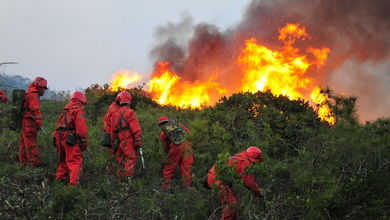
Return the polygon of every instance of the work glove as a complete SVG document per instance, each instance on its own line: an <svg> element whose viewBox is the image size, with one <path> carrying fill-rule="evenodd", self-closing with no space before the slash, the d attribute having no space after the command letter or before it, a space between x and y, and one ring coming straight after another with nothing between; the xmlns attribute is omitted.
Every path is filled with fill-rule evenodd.
<svg viewBox="0 0 390 220"><path fill-rule="evenodd" d="M53 147L57 148L56 139L56 137L53 137Z"/></svg>
<svg viewBox="0 0 390 220"><path fill-rule="evenodd" d="M80 145L80 149L82 152L86 150L87 148L87 144L88 146L87 141L86 139L81 139L80 142L79 147Z"/></svg>
<svg viewBox="0 0 390 220"><path fill-rule="evenodd" d="M264 199L263 193L259 190L260 191L255 191L255 196L258 198Z"/></svg>
<svg viewBox="0 0 390 220"><path fill-rule="evenodd" d="M136 149L139 154L141 153L139 152L144 150L142 149L143 147L143 146L140 146Z"/></svg>
<svg viewBox="0 0 390 220"><path fill-rule="evenodd" d="M41 128L42 126L42 120L41 119L37 119L35 122L37 129Z"/></svg>
<svg viewBox="0 0 390 220"><path fill-rule="evenodd" d="M84 152L86 150L87 146L86 144L81 144L79 145L80 147L81 152Z"/></svg>
<svg viewBox="0 0 390 220"><path fill-rule="evenodd" d="M118 151L120 143L118 138L115 138L113 142L111 142L111 145L114 152L115 153Z"/></svg>
<svg viewBox="0 0 390 220"><path fill-rule="evenodd" d="M142 139L140 138L135 140L135 145L137 149L141 148L143 146Z"/></svg>

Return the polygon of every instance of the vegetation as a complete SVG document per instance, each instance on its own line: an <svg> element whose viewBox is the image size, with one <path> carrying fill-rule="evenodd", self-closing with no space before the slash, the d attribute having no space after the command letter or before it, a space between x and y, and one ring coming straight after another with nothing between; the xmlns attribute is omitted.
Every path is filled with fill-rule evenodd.
<svg viewBox="0 0 390 220"><path fill-rule="evenodd" d="M225 160L231 155L244 150L249 145L260 146L265 155L265 162L254 166L250 170L261 184L265 199L257 198L227 169L225 178L234 180L234 189L240 198L239 219L319 219L350 218L354 219L385 218L390 217L390 118L385 118L364 124L359 124L354 113L355 98L333 97L332 108L339 121L334 127L320 121L308 103L301 100L291 101L282 96L276 97L269 92L241 93L221 99L215 107L208 107L202 110L187 110L158 106L139 88L129 90L134 98L132 106L136 111L143 129L145 169L140 169L130 184L124 184L104 168L108 162L106 149L98 144L102 130L102 116L116 95L105 87L94 85L86 90L89 103L86 107L90 138L89 147L84 154L84 171L80 187L68 189L64 184L53 180L57 161L57 155L50 136L39 135L38 143L42 148L42 158L48 167L20 169L17 162L18 134L7 129L0 130L0 216L4 219L178 219L217 219L220 215L220 206L214 192L203 187L204 178L209 168L215 163L223 165ZM160 130L155 121L162 115L173 117L191 129L196 161L193 169L194 187L188 190L182 190L177 181L172 193L163 191L159 187L161 182L160 169L165 157L158 140ZM54 130L55 122L67 100L46 100L41 102L44 118L44 127L49 133ZM6 114L9 104L1 104L2 115ZM1 116L1 126L5 125L6 118Z"/></svg>

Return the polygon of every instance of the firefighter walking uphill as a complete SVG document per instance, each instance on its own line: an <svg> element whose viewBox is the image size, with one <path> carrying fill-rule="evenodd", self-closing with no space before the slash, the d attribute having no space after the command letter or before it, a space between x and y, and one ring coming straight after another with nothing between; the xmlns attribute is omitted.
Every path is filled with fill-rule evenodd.
<svg viewBox="0 0 390 220"><path fill-rule="evenodd" d="M116 97L114 102L112 102L109 106L105 115L104 114L103 123L103 132L104 132L102 137L101 144L102 145L106 147L108 147L108 151L110 155L114 155L116 153L115 152L111 144L110 138L111 128L111 119L115 112L116 113L120 108L120 94L122 93L119 93Z"/></svg>
<svg viewBox="0 0 390 220"><path fill-rule="evenodd" d="M65 107L58 120L56 125L57 127L53 133L55 145L59 154L59 161L55 179L67 182L71 186L78 186L83 167L83 156L82 152L85 151L88 145L88 139L87 132L88 130L85 117L84 107L87 102L85 94L76 90L72 95L69 102Z"/></svg>
<svg viewBox="0 0 390 220"><path fill-rule="evenodd" d="M163 151L167 154L167 158L162 167L162 172L163 182L161 186L164 190L168 190L171 188L171 184L176 168L179 167L181 175L181 185L183 188L187 188L191 186L192 182L192 172L191 167L194 162L194 159L192 147L192 143L186 140L188 132L189 134L190 130L180 123L177 123L165 116L161 116L163 117L158 118L158 124L161 129L160 137L160 141L163 147Z"/></svg>
<svg viewBox="0 0 390 220"><path fill-rule="evenodd" d="M47 88L47 80L42 77L36 77L33 82L29 85L23 105L23 110L21 124L22 129L20 133L19 154L19 160L21 167L31 166L32 167L36 167L41 165L40 153L40 149L37 143L37 139L38 131L42 125L43 120L40 108L40 96L42 96Z"/></svg>
<svg viewBox="0 0 390 220"><path fill-rule="evenodd" d="M130 109L130 105L132 98L128 92L124 91L119 94L120 109L113 114L110 121L111 125L111 129L110 133L112 145L114 149L117 149L115 154L115 158L119 165L119 169L116 174L122 180L127 181L131 181L130 177L134 175L136 171L136 165L138 154L138 150L143 146L142 137L142 132L140 124L134 110Z"/></svg>

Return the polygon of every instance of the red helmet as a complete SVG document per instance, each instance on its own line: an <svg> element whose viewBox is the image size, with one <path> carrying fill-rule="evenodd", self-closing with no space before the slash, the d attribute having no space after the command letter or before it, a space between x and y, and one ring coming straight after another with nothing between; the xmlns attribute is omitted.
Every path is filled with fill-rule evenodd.
<svg viewBox="0 0 390 220"><path fill-rule="evenodd" d="M47 80L42 77L36 77L33 82L34 85L42 88L47 89Z"/></svg>
<svg viewBox="0 0 390 220"><path fill-rule="evenodd" d="M159 117L157 121L160 127L163 123L170 121L169 120L169 118L165 116L161 116L163 117Z"/></svg>
<svg viewBox="0 0 390 220"><path fill-rule="evenodd" d="M87 99L84 93L80 92L81 91L77 91L73 93L71 97L71 100L74 101L78 101L84 104L88 103L87 102Z"/></svg>
<svg viewBox="0 0 390 220"><path fill-rule="evenodd" d="M124 104L125 103L130 104L130 103L132 99L132 97L128 92L124 91L120 93L119 93L117 98L119 99L120 104Z"/></svg>
<svg viewBox="0 0 390 220"><path fill-rule="evenodd" d="M261 148L260 150L259 148L254 146L251 146L247 148L246 152L248 156L251 161L252 162L259 161L263 161L262 154Z"/></svg>

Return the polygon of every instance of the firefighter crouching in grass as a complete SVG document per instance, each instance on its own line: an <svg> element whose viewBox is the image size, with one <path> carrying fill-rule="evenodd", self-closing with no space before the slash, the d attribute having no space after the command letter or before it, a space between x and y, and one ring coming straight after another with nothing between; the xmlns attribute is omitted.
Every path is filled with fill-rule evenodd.
<svg viewBox="0 0 390 220"><path fill-rule="evenodd" d="M132 98L128 92L124 91L119 94L120 109L112 115L111 120L111 141L115 151L115 158L119 164L119 169L116 173L120 180L130 182L132 177L136 171L136 164L138 155L138 151L142 146L142 132L140 124L134 110L130 109L130 105Z"/></svg>
<svg viewBox="0 0 390 220"><path fill-rule="evenodd" d="M23 103L23 110L21 122L21 128L19 148L19 160L21 167L31 166L32 167L36 167L41 165L40 150L37 144L37 139L38 131L42 125L43 120L40 108L40 96L42 96L47 88L47 80L41 77L36 77L33 82L29 86L26 92L25 99Z"/></svg>
<svg viewBox="0 0 390 220"><path fill-rule="evenodd" d="M64 108L64 110L61 114L57 122L57 129L53 133L55 145L59 154L59 161L55 179L67 182L69 186L78 186L83 167L83 156L82 152L87 148L88 143L87 130L88 130L85 117L84 107L87 101L85 94L77 91L72 94L70 101Z"/></svg>
<svg viewBox="0 0 390 220"><path fill-rule="evenodd" d="M262 151L258 148L254 146L250 146L245 152L238 153L236 154L228 160L228 165L234 168L235 171L240 177L244 182L245 186L254 192L257 196L261 196L260 186L256 182L253 175L246 173L246 168L250 167L254 163L263 162ZM219 199L222 206L223 206L221 219L228 220L237 218L237 214L238 202L237 198L234 192L231 187L227 184L218 179L218 175L216 166L214 165L208 172L206 182L209 187L217 190Z"/></svg>
<svg viewBox="0 0 390 220"><path fill-rule="evenodd" d="M162 172L163 182L161 186L164 190L168 190L171 188L171 184L175 170L179 166L182 179L181 180L181 185L183 188L187 188L191 186L192 182L192 172L191 167L194 162L194 158L193 154L192 143L187 141L186 138L189 131L184 125L175 122L167 117L163 116L158 119L158 124L162 131L160 134L160 139L164 152L167 153L167 159L164 163L162 167Z"/></svg>

